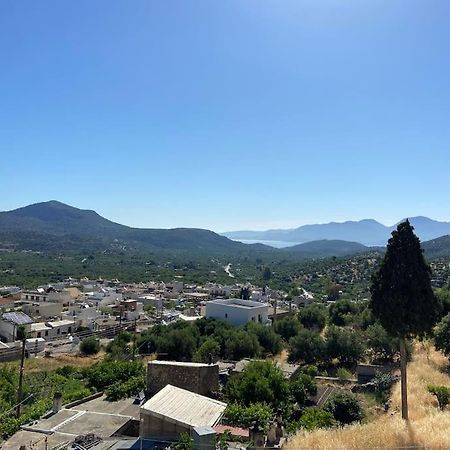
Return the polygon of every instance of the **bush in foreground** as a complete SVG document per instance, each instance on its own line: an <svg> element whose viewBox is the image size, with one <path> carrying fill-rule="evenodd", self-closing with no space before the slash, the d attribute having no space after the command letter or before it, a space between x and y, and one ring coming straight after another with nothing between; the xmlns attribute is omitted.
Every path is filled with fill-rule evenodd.
<svg viewBox="0 0 450 450"><path fill-rule="evenodd" d="M446 406L450 403L450 388L445 386L429 385L428 384L427 390L432 394L436 396L438 403L439 409L444 410Z"/></svg>

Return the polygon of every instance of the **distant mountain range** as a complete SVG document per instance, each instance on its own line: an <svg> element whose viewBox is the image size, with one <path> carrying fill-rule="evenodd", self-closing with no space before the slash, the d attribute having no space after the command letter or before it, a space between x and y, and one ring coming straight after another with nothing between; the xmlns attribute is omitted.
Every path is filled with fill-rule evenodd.
<svg viewBox="0 0 450 450"><path fill-rule="evenodd" d="M368 246L385 246L390 236L391 232L395 229L397 224L390 226L386 226L372 219L367 219L359 221L348 221L340 223L334 222L323 224L304 225L294 229L279 229L263 231L238 231L222 233L222 235L234 240L243 241L263 241L268 244L272 241L280 241L289 244L297 243L296 244L322 240L336 240L356 242ZM441 222L430 219L426 217L418 216L409 219L415 229L416 233L422 241L426 241L450 234L450 222Z"/></svg>
<svg viewBox="0 0 450 450"><path fill-rule="evenodd" d="M134 228L116 223L104 218L92 210L83 210L55 201L50 201L31 205L11 211L0 212L0 247L19 250L54 251L95 251L112 250L167 251L202 252L208 255L226 255L266 253L281 255L283 252L299 258L319 258L335 256L342 257L376 251L382 251L393 228L385 226L373 220L365 220L358 222L332 223L323 225L310 225L291 230L272 230L265 232L242 232L226 233L230 238L208 230L188 228L160 229L148 229ZM450 256L450 224L420 217L410 219L421 239L429 241L421 243L427 256ZM290 245L302 240L306 242L279 249L260 244L249 245L236 241L237 237L256 240L283 240Z"/></svg>

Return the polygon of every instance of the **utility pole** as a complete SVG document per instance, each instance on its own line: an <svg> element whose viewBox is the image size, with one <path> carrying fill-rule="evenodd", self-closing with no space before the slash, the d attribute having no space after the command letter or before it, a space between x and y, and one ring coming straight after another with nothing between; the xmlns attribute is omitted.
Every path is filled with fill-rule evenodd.
<svg viewBox="0 0 450 450"><path fill-rule="evenodd" d="M134 322L134 328L133 339L132 354L132 358L134 361L135 357L136 347L136 343L137 335L136 337L137 327L137 320L135 317Z"/></svg>
<svg viewBox="0 0 450 450"><path fill-rule="evenodd" d="M275 297L274 302L274 308L273 319L272 324L275 325L277 313L277 297Z"/></svg>
<svg viewBox="0 0 450 450"><path fill-rule="evenodd" d="M17 403L16 415L18 419L19 418L21 414L21 405L22 399L23 381L24 364L25 354L25 349L26 339L24 338L23 337L22 344L21 361L20 366L19 379Z"/></svg>

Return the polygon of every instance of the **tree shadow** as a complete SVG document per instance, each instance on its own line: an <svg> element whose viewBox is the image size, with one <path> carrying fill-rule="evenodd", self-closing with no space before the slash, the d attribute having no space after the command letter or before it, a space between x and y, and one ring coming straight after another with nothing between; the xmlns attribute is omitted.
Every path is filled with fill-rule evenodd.
<svg viewBox="0 0 450 450"><path fill-rule="evenodd" d="M427 448L417 441L417 438L412 426L411 421L407 420L406 424L408 435L408 440L407 445L419 449L423 449Z"/></svg>

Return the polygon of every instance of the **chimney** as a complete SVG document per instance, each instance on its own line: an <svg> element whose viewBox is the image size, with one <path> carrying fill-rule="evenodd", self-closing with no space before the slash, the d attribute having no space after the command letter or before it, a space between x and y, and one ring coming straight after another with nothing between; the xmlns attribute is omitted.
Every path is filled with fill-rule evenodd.
<svg viewBox="0 0 450 450"><path fill-rule="evenodd" d="M59 412L62 408L62 394L59 392L55 392L53 400L53 406L52 410L54 414L55 413Z"/></svg>

